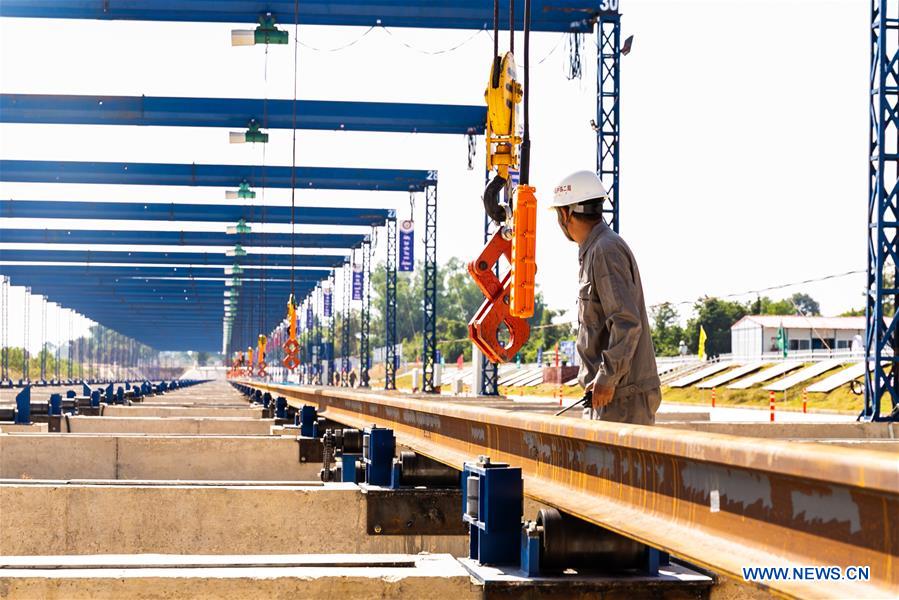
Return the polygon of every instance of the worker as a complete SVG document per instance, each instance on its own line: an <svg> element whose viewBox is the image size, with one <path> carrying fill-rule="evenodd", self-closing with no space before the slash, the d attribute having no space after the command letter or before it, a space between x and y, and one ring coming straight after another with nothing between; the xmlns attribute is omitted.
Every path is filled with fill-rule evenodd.
<svg viewBox="0 0 899 600"><path fill-rule="evenodd" d="M585 416L589 418L646 425L654 425L656 412L661 402L660 380L657 373L654 351L639 271L631 250L622 238L603 222L603 202L608 199L608 193L593 171L578 171L563 179L555 189L551 207L556 211L559 225L566 237L579 245L579 262L580 266L577 350L581 363L578 380L584 389Z"/></svg>

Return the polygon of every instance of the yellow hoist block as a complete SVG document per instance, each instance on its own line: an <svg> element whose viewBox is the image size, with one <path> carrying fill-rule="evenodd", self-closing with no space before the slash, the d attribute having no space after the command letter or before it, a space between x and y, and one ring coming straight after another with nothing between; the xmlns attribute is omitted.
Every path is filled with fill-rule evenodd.
<svg viewBox="0 0 899 600"><path fill-rule="evenodd" d="M522 88L516 79L516 66L513 54L509 52L502 57L496 57L492 65L485 95L487 106L486 154L488 171L495 169L508 181L510 168L519 168L519 147L522 141L518 131L518 105L522 99Z"/></svg>
<svg viewBox="0 0 899 600"><path fill-rule="evenodd" d="M267 343L267 339L265 335L260 334L258 337L257 346L257 358L259 365L264 364L265 358L265 351Z"/></svg>
<svg viewBox="0 0 899 600"><path fill-rule="evenodd" d="M515 317L530 318L534 315L536 263L536 238L537 202L534 188L524 184L517 186L514 201L511 270L510 314Z"/></svg>

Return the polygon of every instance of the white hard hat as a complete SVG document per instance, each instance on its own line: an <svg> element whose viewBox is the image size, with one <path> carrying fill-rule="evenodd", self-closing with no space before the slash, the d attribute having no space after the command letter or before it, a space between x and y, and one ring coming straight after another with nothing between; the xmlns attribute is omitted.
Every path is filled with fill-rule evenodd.
<svg viewBox="0 0 899 600"><path fill-rule="evenodd" d="M559 208L583 203L592 200L603 200L608 199L608 193L599 178L594 172L587 170L582 170L573 173L563 179L554 189L553 200L548 208Z"/></svg>

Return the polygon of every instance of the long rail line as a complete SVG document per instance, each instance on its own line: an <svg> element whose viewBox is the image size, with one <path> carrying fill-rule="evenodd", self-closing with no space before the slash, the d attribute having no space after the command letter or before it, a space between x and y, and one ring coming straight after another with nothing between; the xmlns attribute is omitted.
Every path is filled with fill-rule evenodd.
<svg viewBox="0 0 899 600"><path fill-rule="evenodd" d="M742 566L869 565L871 581L768 581L769 590L788 597L858 597L895 597L899 582L899 460L895 454L678 430L605 423L479 407L447 400L244 381L247 385L285 397L292 405L313 404L330 419L357 428L374 424L393 428L398 442L437 460L461 468L462 463L481 454L522 468L526 495L742 582Z"/></svg>

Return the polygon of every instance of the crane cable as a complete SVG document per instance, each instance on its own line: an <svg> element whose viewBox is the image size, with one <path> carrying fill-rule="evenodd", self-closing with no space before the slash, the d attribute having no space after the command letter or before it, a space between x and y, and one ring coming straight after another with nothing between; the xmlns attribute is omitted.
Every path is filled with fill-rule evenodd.
<svg viewBox="0 0 899 600"><path fill-rule="evenodd" d="M293 92L292 115L292 152L291 175L291 296L295 298L295 255L296 251L295 244L295 200L296 178L296 140L297 118L297 83L298 61L298 22L299 0L295 0L294 5L294 69Z"/></svg>

